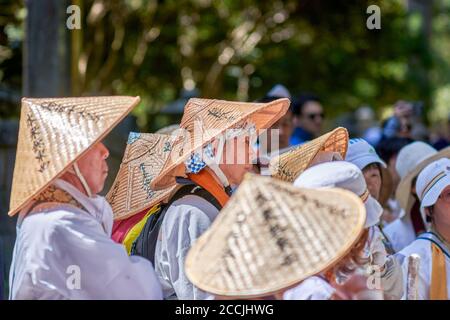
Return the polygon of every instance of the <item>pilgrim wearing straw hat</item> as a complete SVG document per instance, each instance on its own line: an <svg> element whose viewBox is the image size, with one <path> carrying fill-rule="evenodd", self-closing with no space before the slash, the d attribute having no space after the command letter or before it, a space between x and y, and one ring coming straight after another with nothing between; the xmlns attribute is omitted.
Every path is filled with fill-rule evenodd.
<svg viewBox="0 0 450 320"><path fill-rule="evenodd" d="M317 138L292 149L289 151L271 159L269 166L270 175L275 178L291 183L306 169L320 163L339 160L343 160L346 155L348 144L348 133L346 129L341 127L335 129Z"/></svg>
<svg viewBox="0 0 450 320"><path fill-rule="evenodd" d="M153 190L165 189L177 183L178 190L169 198L165 213L158 219L162 221L156 245L155 260L155 269L163 288L164 298L193 299L207 298L208 294L193 286L187 278L184 271L185 258L191 245L210 225L230 197L232 189L239 185L245 173L253 169L253 154L250 138L256 138L255 131L268 128L286 112L289 106L289 99L280 99L267 103L246 103L194 98L188 101L176 136L169 155L160 172L152 181L150 185Z"/></svg>
<svg viewBox="0 0 450 320"><path fill-rule="evenodd" d="M116 242L124 244L129 254L131 253L143 256L154 263L154 246L149 247L149 253L145 253L140 250L141 246L136 243L132 252L133 243L137 240L147 222L153 221L160 212L163 204L174 190L175 185L165 189L157 191L151 190L150 185L151 181L160 171L169 154L173 140L171 136L164 134L154 134L130 132L122 161L117 175L106 197L112 208L114 215L114 221L112 237Z"/></svg>
<svg viewBox="0 0 450 320"><path fill-rule="evenodd" d="M186 275L198 287L214 295L219 299L283 299L283 294L303 281L315 275L323 277L326 290L332 291L330 297L337 297L332 286L336 286L335 275L343 272L351 274L359 262L359 257L367 237L364 227L366 216L363 202L352 193L341 189L316 190L312 189L299 189L287 183L271 178L248 174L236 192L213 223L210 229L203 234L192 247L186 259Z"/></svg>
<svg viewBox="0 0 450 320"><path fill-rule="evenodd" d="M448 300L450 296L450 159L444 158L427 165L420 173L417 178L416 187L417 194L420 201L420 207L421 213L427 223L428 232L423 233L412 243L397 254L397 256L401 262L406 277L408 268L408 261L407 257L416 254L420 256L420 264L418 274L417 296L419 300Z"/></svg>
<svg viewBox="0 0 450 320"><path fill-rule="evenodd" d="M386 299L400 299L403 293L401 269L399 265L393 257L388 257L384 246L382 233L378 227L379 220L383 210L381 206L374 197L370 194L363 174L359 168L354 164L344 161L337 161L335 162L323 163L312 167L304 171L294 182L294 186L302 188L327 188L334 187L346 189L358 195L364 203L366 209L367 217L365 225L369 232L369 237L366 245L365 252L367 259L367 264L364 271L369 273L378 272L380 276L381 283Z"/></svg>
<svg viewBox="0 0 450 320"><path fill-rule="evenodd" d="M401 179L396 190L396 198L402 209L399 218L384 228L384 232L396 252L401 250L415 240L418 235L426 231L426 227L420 213L420 202L415 189L415 182L420 171L432 162L442 158L450 158L450 147L444 149L439 152L429 145L423 142L414 142L407 145L401 149L398 155L396 165L396 169Z"/></svg>
<svg viewBox="0 0 450 320"><path fill-rule="evenodd" d="M14 249L10 275L10 299L161 299L161 289L151 264L145 259L138 257L129 257L122 245L117 244L110 238L113 221L112 209L103 197L97 195L102 189L109 170L106 162L109 152L101 141L139 102L139 97L102 97L22 99L21 117L9 215L19 214L17 225L17 237Z"/></svg>

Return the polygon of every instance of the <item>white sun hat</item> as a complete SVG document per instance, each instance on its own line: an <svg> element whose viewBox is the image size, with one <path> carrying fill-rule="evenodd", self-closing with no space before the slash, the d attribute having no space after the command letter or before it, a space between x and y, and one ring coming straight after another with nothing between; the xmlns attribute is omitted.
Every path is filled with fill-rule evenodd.
<svg viewBox="0 0 450 320"><path fill-rule="evenodd" d="M322 163L305 170L294 182L294 186L301 188L341 188L351 191L360 197L363 202L364 202L367 213L365 228L368 228L379 223L379 220L383 210L381 206L369 193L362 171L355 165L346 161L336 161L334 162Z"/></svg>
<svg viewBox="0 0 450 320"><path fill-rule="evenodd" d="M267 97L282 98L286 98L291 99L291 95L287 88L281 84L277 84L267 93Z"/></svg>
<svg viewBox="0 0 450 320"><path fill-rule="evenodd" d="M359 138L349 139L349 143L347 153L345 160L354 164L361 170L362 170L367 166L373 163L379 164L382 182L379 198L377 199L380 204L384 206L387 202L391 196L393 190L392 179L391 175L387 169L387 165L379 156L376 152L373 146L369 144L366 140Z"/></svg>
<svg viewBox="0 0 450 320"><path fill-rule="evenodd" d="M419 141L411 143L403 147L398 154L396 164L396 170L401 179L396 190L396 199L398 200L401 207L408 212L412 207L414 198L411 192L412 183L415 177L429 164L441 158L450 158L450 147L448 147L438 151L428 144Z"/></svg>
<svg viewBox="0 0 450 320"><path fill-rule="evenodd" d="M345 160L354 164L361 170L362 170L368 165L372 163L376 163L380 164L383 168L387 167L385 162L379 157L375 150L368 142L363 139L359 138L349 139L349 144Z"/></svg>
<svg viewBox="0 0 450 320"><path fill-rule="evenodd" d="M419 198L421 202L420 210L421 210L422 217L426 222L426 216L423 208L429 207L434 205L442 192L446 187L450 185L450 159L443 158L438 160L431 163L422 170L418 176L416 184L416 190Z"/></svg>

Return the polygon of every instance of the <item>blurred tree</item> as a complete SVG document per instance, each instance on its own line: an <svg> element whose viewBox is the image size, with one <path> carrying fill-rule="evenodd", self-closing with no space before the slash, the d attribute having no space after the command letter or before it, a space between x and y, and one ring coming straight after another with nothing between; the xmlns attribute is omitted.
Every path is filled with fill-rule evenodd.
<svg viewBox="0 0 450 320"><path fill-rule="evenodd" d="M0 0L0 119L5 118L18 116L18 109L15 107L20 100L22 83L22 52L23 30L23 23L25 16L24 4L19 1Z"/></svg>
<svg viewBox="0 0 450 320"><path fill-rule="evenodd" d="M400 99L421 100L429 105L436 75L428 76L433 69L434 56L424 33L416 31L421 18L409 11L404 0L348 0L344 1L306 0L302 1L290 0L259 1L253 0L76 0L83 10L82 29L74 32L72 46L75 76L73 94L123 94L140 95L144 100L135 112L142 130L153 131L161 125L153 121L153 115L166 104L178 98L180 90L199 89L203 97L250 100L259 98L276 83L283 83L295 94L301 91L311 91L321 96L330 116L353 109L362 104L370 104L378 110ZM381 7L381 30L370 30L366 28L367 7L373 3ZM434 0L436 8L449 0ZM438 63L448 66L448 60L440 59ZM435 10L432 15L441 18L440 12Z"/></svg>

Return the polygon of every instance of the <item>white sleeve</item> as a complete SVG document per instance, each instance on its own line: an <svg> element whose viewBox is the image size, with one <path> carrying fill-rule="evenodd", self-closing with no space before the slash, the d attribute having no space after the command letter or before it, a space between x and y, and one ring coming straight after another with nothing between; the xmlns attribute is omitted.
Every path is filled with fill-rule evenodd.
<svg viewBox="0 0 450 320"><path fill-rule="evenodd" d="M403 279L403 273L402 268L398 262L393 256L389 256L385 264L385 269L381 275L381 283L385 296L385 300L400 300L402 297L404 292Z"/></svg>
<svg viewBox="0 0 450 320"><path fill-rule="evenodd" d="M83 221L63 221L57 224L52 235L52 246L47 253L47 259L50 270L43 270L43 279L50 279L55 282L69 299L162 299L161 286L157 280L154 269L149 261L140 257L129 257L123 245L116 243L106 235L99 224L91 219L80 219Z"/></svg>
<svg viewBox="0 0 450 320"><path fill-rule="evenodd" d="M206 231L210 227L211 222L207 215L196 207L189 205L178 205L170 208L166 213L162 227L161 253L163 261L160 265L161 270L157 271L163 274L164 280L169 282L169 284L173 289L178 299L182 300L207 299L210 295L194 286L189 280L185 274L184 269L185 260L189 250L198 237Z"/></svg>
<svg viewBox="0 0 450 320"><path fill-rule="evenodd" d="M112 296L112 299L146 300L162 300L162 292L157 278L151 263L143 258L135 256L131 256L129 266L124 270L105 287L105 291L110 292Z"/></svg>
<svg viewBox="0 0 450 320"><path fill-rule="evenodd" d="M376 265L381 268L386 264L387 253L383 241L383 236L381 232L377 226L372 226L369 230L369 238L368 247L365 249L368 251L368 255L371 257L372 265Z"/></svg>

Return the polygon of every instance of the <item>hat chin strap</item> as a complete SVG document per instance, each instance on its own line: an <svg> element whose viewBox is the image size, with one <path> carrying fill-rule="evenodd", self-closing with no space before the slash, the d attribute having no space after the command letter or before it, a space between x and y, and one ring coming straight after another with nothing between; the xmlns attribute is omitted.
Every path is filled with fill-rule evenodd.
<svg viewBox="0 0 450 320"><path fill-rule="evenodd" d="M73 164L74 172L75 170L75 175L77 176L84 188L88 196L88 197L92 197L92 193L90 188L85 179L81 173L78 166L76 162Z"/></svg>
<svg viewBox="0 0 450 320"><path fill-rule="evenodd" d="M206 154L204 154L204 159L203 159L207 166L213 171L220 181L225 188L229 187L230 185L228 179L220 168L214 157L211 157ZM219 148L216 150L223 150L223 146L225 142L225 138L221 137L219 139ZM216 156L220 159L221 157L221 152L220 154Z"/></svg>
<svg viewBox="0 0 450 320"><path fill-rule="evenodd" d="M204 159L205 162L209 168L213 171L220 181L225 188L229 186L229 182L227 178L223 172L220 168L218 164L211 158L207 156Z"/></svg>
<svg viewBox="0 0 450 320"><path fill-rule="evenodd" d="M228 191L226 192L231 192L230 184L227 178L219 166L215 159L221 159L224 147L226 140L229 140L247 133L248 132L252 134L255 129L255 125L250 122L246 122L244 128L236 129L232 130L224 135L220 135L218 138L218 154L212 157L208 156L204 151L203 156L203 160L209 168L213 171L224 187Z"/></svg>

